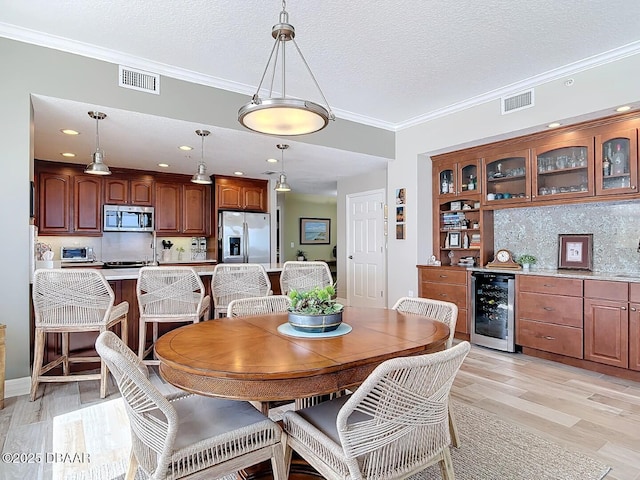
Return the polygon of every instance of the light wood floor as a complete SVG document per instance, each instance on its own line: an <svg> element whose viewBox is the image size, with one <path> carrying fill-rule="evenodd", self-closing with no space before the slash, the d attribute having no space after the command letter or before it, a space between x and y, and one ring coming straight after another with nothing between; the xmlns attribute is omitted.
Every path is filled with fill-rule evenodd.
<svg viewBox="0 0 640 480"><path fill-rule="evenodd" d="M614 468L606 480L640 480L640 383L615 378L519 354L508 354L474 346L457 376L452 392L454 398L476 406L572 449L582 451ZM4 410L0 411L0 437L3 453L15 452L32 453L57 451L66 444L72 450L69 442L86 444L87 451L114 452L114 446L104 442L118 442L119 435L128 440L128 431L122 427L122 418L111 418L122 414L121 410L106 410L120 394L111 382L108 399L100 401L98 381L40 386L38 400L30 403L27 395L6 399ZM0 479L64 479L63 466L50 463L11 465L0 463ZM60 438L53 424L60 424L60 418L74 427L82 439ZM166 392L172 388L155 375L152 380ZM109 460L94 456L90 463ZM84 412L76 418L74 412Z"/></svg>

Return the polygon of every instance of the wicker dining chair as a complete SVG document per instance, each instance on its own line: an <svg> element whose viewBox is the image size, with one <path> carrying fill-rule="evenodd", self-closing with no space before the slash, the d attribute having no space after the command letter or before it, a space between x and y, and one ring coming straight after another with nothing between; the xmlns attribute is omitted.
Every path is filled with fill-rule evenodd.
<svg viewBox="0 0 640 480"><path fill-rule="evenodd" d="M406 478L421 471L430 465L438 463L443 479L453 479L454 475L449 446L450 441L447 415L450 389L458 370L470 348L469 342L462 342L456 346L437 353L390 359L378 366L354 393L301 410L285 412L283 419L287 436L285 460L289 464L293 449L326 479L387 479Z"/></svg>
<svg viewBox="0 0 640 480"><path fill-rule="evenodd" d="M291 290L295 290L299 292L306 292L316 287L324 287L333 284L333 280L329 266L326 262L318 261L286 261L283 266L280 278L281 293L285 295L289 294Z"/></svg>
<svg viewBox="0 0 640 480"><path fill-rule="evenodd" d="M445 324L449 327L449 336L446 345L447 349L452 347L458 313L458 308L454 303L425 298L407 297L401 297L392 308L400 312L425 316ZM449 411L449 416L450 432L453 447L460 447L460 440L453 411Z"/></svg>
<svg viewBox="0 0 640 480"><path fill-rule="evenodd" d="M272 293L270 280L264 267L259 264L217 264L214 269L211 282L211 289L214 306L214 317L217 318L222 315L226 314L229 302L237 299L268 296Z"/></svg>
<svg viewBox="0 0 640 480"><path fill-rule="evenodd" d="M139 467L151 479L208 478L220 478L263 461L271 460L275 480L284 480L286 476L281 428L259 412L248 402L207 397L183 392L166 397L149 381L147 368L131 350L110 331L100 335L96 343L97 350L109 367L115 378L124 400L130 428L132 447L126 480L133 480Z"/></svg>
<svg viewBox="0 0 640 480"><path fill-rule="evenodd" d="M210 306L210 297L205 294L205 288L198 274L192 267L180 266L169 266L153 267L140 267L137 282L136 291L140 313L139 320L139 338L138 353L139 357L144 363L158 365L159 361L154 359L144 360L151 351L158 338L158 323L183 322L190 322L195 323L209 318ZM152 323L152 341L150 346L146 347L147 323Z"/></svg>
<svg viewBox="0 0 640 480"><path fill-rule="evenodd" d="M280 313L287 312L291 305L291 301L289 297L284 295L267 295L269 296L246 298L233 300L228 304L226 317L233 317L255 315L261 315L273 313Z"/></svg>
<svg viewBox="0 0 640 480"><path fill-rule="evenodd" d="M70 356L69 347L69 334L80 332L103 332L119 324L123 342L127 342L127 322L129 305L126 301L114 306L115 295L107 280L99 270L87 268L77 269L46 269L36 270L34 274L32 292L35 326L34 360L31 380L30 399L35 400L39 383L87 380L100 380L100 397L105 398L107 389L108 368L99 356ZM45 338L48 333L61 333L61 356L44 365ZM70 374L69 364L86 362L100 362L100 373L80 374ZM63 375L44 375L49 371L62 363Z"/></svg>

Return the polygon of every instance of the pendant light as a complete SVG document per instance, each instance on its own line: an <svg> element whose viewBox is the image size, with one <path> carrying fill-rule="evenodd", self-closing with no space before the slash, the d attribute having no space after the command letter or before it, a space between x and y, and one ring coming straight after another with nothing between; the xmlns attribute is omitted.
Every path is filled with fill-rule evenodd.
<svg viewBox="0 0 640 480"><path fill-rule="evenodd" d="M249 129L260 133L291 136L313 133L322 129L327 126L329 120L335 120L335 116L331 111L328 103L295 40L295 29L288 21L288 14L286 10L286 2L283 0L278 23L272 27L272 36L275 40L271 53L256 92L250 102L239 108L238 119L241 124ZM292 41L302 61L320 94L326 106L302 99L286 98L286 62L285 47L287 41ZM277 67L278 57L281 49L281 80L282 96L274 98L272 96ZM259 97L259 93L272 60L273 59L272 73L269 91L269 98L263 99Z"/></svg>
<svg viewBox="0 0 640 480"><path fill-rule="evenodd" d="M288 149L290 145L284 144L277 144L276 147L281 150L281 171L278 182L276 184L275 190L278 192L287 192L291 191L291 188L287 182L287 178L284 169L284 150Z"/></svg>
<svg viewBox="0 0 640 480"><path fill-rule="evenodd" d="M206 130L201 130L199 129L194 132L201 137L201 159L198 165L197 171L191 179L191 183L202 184L211 184L212 182L209 176L206 175L206 166L204 160L204 138L210 134L210 131Z"/></svg>
<svg viewBox="0 0 640 480"><path fill-rule="evenodd" d="M92 155L92 163L88 164L83 173L98 175L110 175L111 171L107 165L103 163L104 156L104 151L100 149L99 136L99 121L107 117L106 113L90 111L87 114L92 118L96 120L96 150Z"/></svg>

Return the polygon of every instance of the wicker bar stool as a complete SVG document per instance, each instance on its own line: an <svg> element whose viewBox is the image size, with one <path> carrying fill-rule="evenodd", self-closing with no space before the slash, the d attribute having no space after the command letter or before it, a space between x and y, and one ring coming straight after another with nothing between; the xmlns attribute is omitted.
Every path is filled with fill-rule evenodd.
<svg viewBox="0 0 640 480"><path fill-rule="evenodd" d="M139 272L136 290L140 313L139 322L139 342L138 353L140 360L147 364L159 365L159 360L145 360L158 338L158 323L187 322L198 323L201 319L208 320L210 310L210 297L205 294L205 289L200 277L192 267L172 266L174 267L142 267ZM150 346L146 347L147 322L153 324L152 342Z"/></svg>
<svg viewBox="0 0 640 480"><path fill-rule="evenodd" d="M286 296L291 290L295 290L299 292L305 292L315 287L324 287L333 284L333 281L330 269L326 262L318 261L288 261L284 263L280 278L281 293Z"/></svg>
<svg viewBox="0 0 640 480"><path fill-rule="evenodd" d="M458 308L454 303L425 298L405 297L401 297L392 308L400 312L425 316L444 323L448 326L450 331L446 346L447 349L452 347L458 313ZM455 448L460 446L460 441L453 411L449 411L449 421L452 444Z"/></svg>
<svg viewBox="0 0 640 480"><path fill-rule="evenodd" d="M217 318L227 312L228 304L232 301L238 299L256 297L263 297L271 294L271 284L267 273L264 267L259 264L217 264L214 269L211 282L211 289L214 306L214 317Z"/></svg>
<svg viewBox="0 0 640 480"><path fill-rule="evenodd" d="M103 332L119 324L123 341L127 343L127 320L129 305L126 301L114 306L115 296L108 282L99 270L85 268L83 269L39 269L34 274L32 295L35 320L35 332L34 359L31 382L30 399L35 399L39 383L48 382L64 382L86 380L100 380L100 397L105 398L107 389L108 367L99 356L69 356L69 333L80 332ZM46 333L60 333L62 337L62 355L43 366ZM69 364L100 362L100 374L70 374ZM62 363L63 375L44 375L49 371Z"/></svg>

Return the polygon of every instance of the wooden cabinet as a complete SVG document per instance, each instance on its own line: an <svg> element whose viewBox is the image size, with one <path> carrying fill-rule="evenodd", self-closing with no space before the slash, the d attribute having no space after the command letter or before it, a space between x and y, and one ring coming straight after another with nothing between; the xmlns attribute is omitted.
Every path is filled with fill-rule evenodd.
<svg viewBox="0 0 640 480"><path fill-rule="evenodd" d="M518 275L516 285L517 292L516 311L516 344L542 351L549 352L576 358L583 359L583 289L582 280L540 276Z"/></svg>
<svg viewBox="0 0 640 480"><path fill-rule="evenodd" d="M564 135L564 137L554 138L533 145L532 152L533 161L532 168L532 201L546 201L555 199L588 197L594 195L593 168L594 164L593 145L593 137L576 138L572 135Z"/></svg>
<svg viewBox="0 0 640 480"><path fill-rule="evenodd" d="M133 178L111 177L105 178L105 197L104 202L107 204L118 204L148 206L153 206L154 202L153 194L154 190L154 178L150 175L145 175L137 178Z"/></svg>
<svg viewBox="0 0 640 480"><path fill-rule="evenodd" d="M481 185L479 180L480 168L480 160L474 157L466 159L462 158L457 158L452 161L442 162L438 163L435 174L433 177L435 182L433 191L438 192L438 196L442 199L450 199L462 196L469 198L481 193Z"/></svg>
<svg viewBox="0 0 640 480"><path fill-rule="evenodd" d="M595 189L596 195L625 195L638 193L638 153L637 142L638 130L627 122L617 126L607 129L596 135L595 140Z"/></svg>
<svg viewBox="0 0 640 480"><path fill-rule="evenodd" d="M458 316L455 329L456 333L459 338L469 339L468 307L468 296L467 292L468 280L468 272L462 269L453 267L441 267L419 266L419 285L418 296L422 298L428 298L451 302L457 305L458 309Z"/></svg>
<svg viewBox="0 0 640 480"><path fill-rule="evenodd" d="M215 180L216 198L216 210L237 210L261 212L268 213L268 183L266 180L250 179L240 179L232 177L217 176Z"/></svg>
<svg viewBox="0 0 640 480"><path fill-rule="evenodd" d="M206 236L210 234L211 228L210 201L210 186L198 184L157 181L155 187L156 206L155 211L156 233L166 235L186 235L193 236L202 235Z"/></svg>
<svg viewBox="0 0 640 480"><path fill-rule="evenodd" d="M629 368L633 370L640 371L640 283L629 283L629 298L630 302L629 307Z"/></svg>
<svg viewBox="0 0 640 480"><path fill-rule="evenodd" d="M80 167L54 163L35 161L35 173L38 180L37 194L38 198L38 216L36 220L40 235L67 235L76 233L89 236L96 235L101 235L102 223L102 191L103 179L98 176L83 174Z"/></svg>
<svg viewBox="0 0 640 480"><path fill-rule="evenodd" d="M483 205L494 207L499 206L508 206L521 203L527 203L531 201L530 171L530 152L528 148L513 150L498 149L487 152L483 159L483 176L482 181L484 194L482 198Z"/></svg>
<svg viewBox="0 0 640 480"><path fill-rule="evenodd" d="M594 280L585 280L584 318L585 322L585 359L623 368L629 368L629 283L621 282Z"/></svg>

